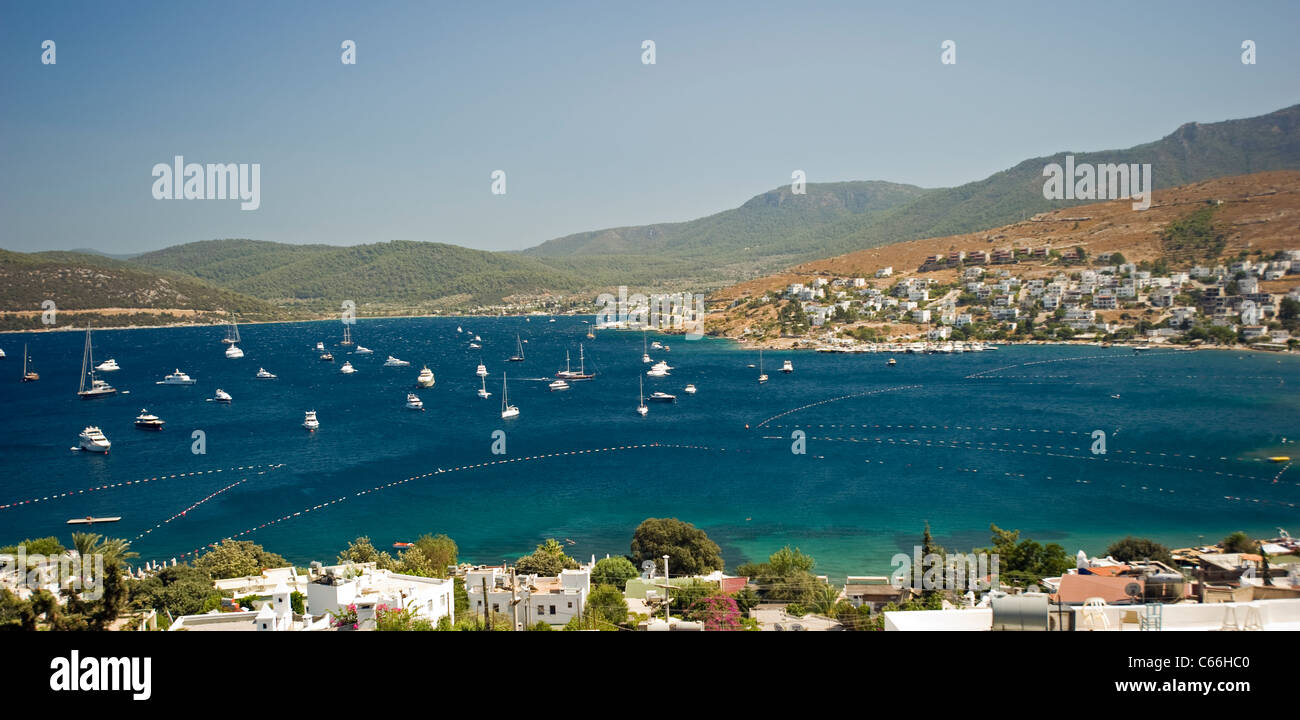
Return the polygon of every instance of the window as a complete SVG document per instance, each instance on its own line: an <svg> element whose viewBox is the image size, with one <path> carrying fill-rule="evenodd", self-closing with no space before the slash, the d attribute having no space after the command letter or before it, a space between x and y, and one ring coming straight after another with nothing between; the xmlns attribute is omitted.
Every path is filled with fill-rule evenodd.
<svg viewBox="0 0 1300 720"><path fill-rule="evenodd" d="M498 613L500 612L499 607L499 603L494 603L493 602L492 607L494 613Z"/></svg>
<svg viewBox="0 0 1300 720"><path fill-rule="evenodd" d="M568 608L571 609L573 608L573 604L572 601L569 601L568 604Z"/></svg>
<svg viewBox="0 0 1300 720"><path fill-rule="evenodd" d="M538 605L537 607L537 611L539 616L545 614L545 606L543 605Z"/></svg>
<svg viewBox="0 0 1300 720"><path fill-rule="evenodd" d="M556 612L556 606L551 604L550 609L550 614L555 616Z"/></svg>

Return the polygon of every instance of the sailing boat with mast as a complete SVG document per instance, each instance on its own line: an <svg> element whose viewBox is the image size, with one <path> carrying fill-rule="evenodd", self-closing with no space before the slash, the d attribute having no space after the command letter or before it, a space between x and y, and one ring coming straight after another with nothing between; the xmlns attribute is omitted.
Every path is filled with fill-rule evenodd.
<svg viewBox="0 0 1300 720"><path fill-rule="evenodd" d="M759 367L760 373L758 377L758 383L764 383L768 381L768 375L763 372L762 357L762 350L760 347L759 354Z"/></svg>
<svg viewBox="0 0 1300 720"><path fill-rule="evenodd" d="M595 377L594 373L589 374L585 372L585 352L582 344L580 342L580 370L576 372L572 371L570 365L569 354L566 350L566 370L555 373L555 377L566 380L589 380Z"/></svg>
<svg viewBox="0 0 1300 720"><path fill-rule="evenodd" d="M524 352L522 346L522 342L518 334L516 335L517 344L517 353L509 358L509 362L523 362L525 359Z"/></svg>
<svg viewBox="0 0 1300 720"><path fill-rule="evenodd" d="M646 337L643 330L643 350L642 363L650 363L651 359L648 353L648 349Z"/></svg>
<svg viewBox="0 0 1300 720"><path fill-rule="evenodd" d="M24 361L22 382L30 382L39 380L39 375L34 371L29 369L29 362L28 347L25 343L24 348Z"/></svg>
<svg viewBox="0 0 1300 720"><path fill-rule="evenodd" d="M508 403L506 374L503 372L503 393L501 418L506 419L516 417L520 414L519 408Z"/></svg>
<svg viewBox="0 0 1300 720"><path fill-rule="evenodd" d="M78 395L83 400L94 399L116 394L117 390L106 382L95 378L93 355L90 328L86 332L80 383ZM88 387L87 382L88 377L90 382Z"/></svg>
<svg viewBox="0 0 1300 720"><path fill-rule="evenodd" d="M343 339L339 345L346 346L350 346L354 345L354 344L351 338L350 329L350 324L346 322L344 324L344 330Z"/></svg>
<svg viewBox="0 0 1300 720"><path fill-rule="evenodd" d="M639 395L639 404L636 411L643 417L647 415L648 409L644 397L643 378L639 376L639 382L640 386Z"/></svg>
<svg viewBox="0 0 1300 720"><path fill-rule="evenodd" d="M486 390L485 377L481 377L481 388L477 393L479 397L485 399L490 397L491 393Z"/></svg>
<svg viewBox="0 0 1300 720"><path fill-rule="evenodd" d="M228 345L225 356L230 359L236 359L244 357L244 352L236 345L240 340L240 338L236 322L232 316L231 324L227 330L227 336L221 341Z"/></svg>

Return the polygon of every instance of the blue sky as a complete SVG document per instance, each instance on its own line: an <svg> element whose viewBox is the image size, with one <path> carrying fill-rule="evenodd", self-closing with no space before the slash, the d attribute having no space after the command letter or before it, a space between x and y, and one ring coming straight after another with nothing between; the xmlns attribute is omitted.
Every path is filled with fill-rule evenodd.
<svg viewBox="0 0 1300 720"><path fill-rule="evenodd" d="M1299 4L1291 3L1089 3L1086 7L1050 9L1042 3L708 2L367 2L75 3L9 1L0 10L0 247L24 251L92 247L108 252L137 252L214 237L350 244L401 239L447 242L482 249L520 249L568 233L614 226L692 219L738 205L753 195L787 183L794 168L806 171L810 182L880 179L931 186L959 185L1048 152L1126 147L1159 138L1183 123L1259 115L1300 102ZM261 209L243 213L236 202L154 200L150 168L179 154L194 163L261 163ZM957 42L957 65L940 64L940 42ZM490 173L506 170L508 194L492 196ZM1240 63L1242 40L1257 42L1258 65ZM41 65L41 42L57 42L57 65ZM340 63L342 41L358 43L356 66ZM657 64L641 64L641 42L656 41Z"/></svg>

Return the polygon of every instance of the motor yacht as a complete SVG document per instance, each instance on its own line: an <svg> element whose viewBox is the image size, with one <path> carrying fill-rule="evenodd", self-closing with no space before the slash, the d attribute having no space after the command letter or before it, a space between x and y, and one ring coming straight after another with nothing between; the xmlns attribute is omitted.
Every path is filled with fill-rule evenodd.
<svg viewBox="0 0 1300 720"><path fill-rule="evenodd" d="M570 386L564 379L557 379L547 385L551 391L566 390L570 388Z"/></svg>
<svg viewBox="0 0 1300 720"><path fill-rule="evenodd" d="M303 423L303 427L313 432L320 427L316 411L312 410L313 411L306 411Z"/></svg>
<svg viewBox="0 0 1300 720"><path fill-rule="evenodd" d="M334 362L334 356L329 352L324 352L319 356L319 360L323 362Z"/></svg>
<svg viewBox="0 0 1300 720"><path fill-rule="evenodd" d="M257 372L255 377L258 379L274 379L278 376L267 371L263 368L259 368L258 372Z"/></svg>
<svg viewBox="0 0 1300 720"><path fill-rule="evenodd" d="M677 396L660 391L654 391L649 397L649 401L662 402L675 402Z"/></svg>
<svg viewBox="0 0 1300 720"><path fill-rule="evenodd" d="M420 398L413 393L408 393L405 405L406 409L424 411L424 406Z"/></svg>
<svg viewBox="0 0 1300 720"><path fill-rule="evenodd" d="M354 350L354 354L360 355L367 354L373 354L373 350L366 348L363 346L357 345Z"/></svg>
<svg viewBox="0 0 1300 720"><path fill-rule="evenodd" d="M225 353L225 357L229 359L236 359L244 357L244 352L236 345L232 344L227 347Z"/></svg>
<svg viewBox="0 0 1300 720"><path fill-rule="evenodd" d="M190 385L195 384L196 380L192 378L187 374L182 372L177 368L173 373L165 376L163 381L157 384L178 385Z"/></svg>
<svg viewBox="0 0 1300 720"><path fill-rule="evenodd" d="M140 414L136 417L134 422L136 427L140 429L158 431L164 429L165 421L150 413L146 410L142 409Z"/></svg>
<svg viewBox="0 0 1300 720"><path fill-rule="evenodd" d="M108 453L111 447L111 443L105 436L99 427L95 426L88 426L79 434L79 446L81 450L99 453Z"/></svg>
<svg viewBox="0 0 1300 720"><path fill-rule="evenodd" d="M430 388L434 386L435 382L435 377L433 372L425 365L417 377L417 386L424 388Z"/></svg>
<svg viewBox="0 0 1300 720"><path fill-rule="evenodd" d="M219 388L217 388L211 401L219 403L228 404L232 402L232 396Z"/></svg>
<svg viewBox="0 0 1300 720"><path fill-rule="evenodd" d="M697 391L696 387L692 384L687 384L684 389L684 392L688 394L695 394Z"/></svg>
<svg viewBox="0 0 1300 720"><path fill-rule="evenodd" d="M781 372L789 374L793 372L792 362L789 360L785 360L781 368Z"/></svg>
<svg viewBox="0 0 1300 720"><path fill-rule="evenodd" d="M410 362L399 359L393 356L389 355L384 364L385 367L400 367L409 366Z"/></svg>
<svg viewBox="0 0 1300 720"><path fill-rule="evenodd" d="M477 375L484 378L489 374L484 364L480 362L477 367L476 372Z"/></svg>
<svg viewBox="0 0 1300 720"><path fill-rule="evenodd" d="M356 372L355 368L351 365L350 361L346 361L340 368L340 372L344 374L351 374Z"/></svg>
<svg viewBox="0 0 1300 720"><path fill-rule="evenodd" d="M111 372L120 370L120 368L114 359L110 358L102 362L94 368L95 370L101 372Z"/></svg>

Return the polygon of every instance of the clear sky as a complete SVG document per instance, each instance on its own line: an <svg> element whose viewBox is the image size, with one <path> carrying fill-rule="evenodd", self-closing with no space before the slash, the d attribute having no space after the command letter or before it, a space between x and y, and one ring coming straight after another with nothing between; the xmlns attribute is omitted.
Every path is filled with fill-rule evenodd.
<svg viewBox="0 0 1300 720"><path fill-rule="evenodd" d="M6 2L0 8L0 247L23 251L85 247L124 254L217 237L346 244L402 239L448 242L481 249L520 249L570 232L698 217L739 205L755 194L789 183L792 170L803 169L811 182L878 179L941 187L979 179L1029 157L1060 151L1120 148L1160 138L1181 124L1259 115L1300 102L1300 3L1093 2L1062 8L1039 2L456 2ZM179 154L198 163L261 163L261 208L247 213L232 201L166 201L153 199L151 168ZM940 43L957 42L957 65L940 64ZM507 195L491 195L491 172L507 172ZM1241 64L1241 42L1256 41L1258 64ZM357 42L357 64L340 63L344 39ZM44 40L56 41L57 65L40 63ZM656 41L657 64L643 66L641 43Z"/></svg>

